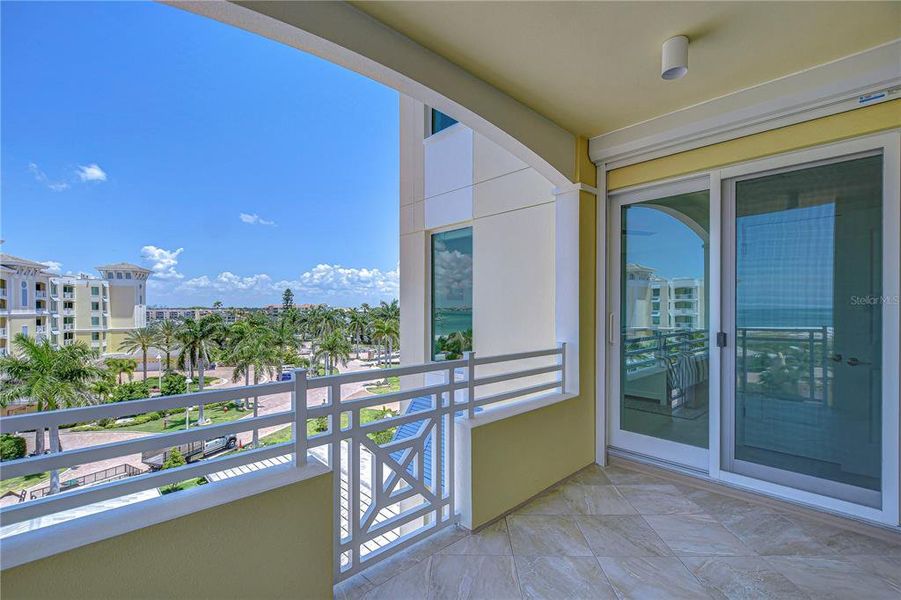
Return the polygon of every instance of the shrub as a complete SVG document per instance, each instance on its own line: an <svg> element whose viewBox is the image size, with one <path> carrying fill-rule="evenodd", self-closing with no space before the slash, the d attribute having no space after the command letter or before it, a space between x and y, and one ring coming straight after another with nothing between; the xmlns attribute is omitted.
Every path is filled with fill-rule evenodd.
<svg viewBox="0 0 901 600"><path fill-rule="evenodd" d="M163 470L178 467L187 464L186 460L182 454L177 448L172 448L169 452L166 459L161 467Z"/></svg>
<svg viewBox="0 0 901 600"><path fill-rule="evenodd" d="M115 424L115 420L111 418L102 418L97 421L96 425L99 427L106 428L111 427Z"/></svg>
<svg viewBox="0 0 901 600"><path fill-rule="evenodd" d="M18 436L8 434L0 435L0 460L4 461L17 459L25 456L27 452L27 447L25 438Z"/></svg>
<svg viewBox="0 0 901 600"><path fill-rule="evenodd" d="M119 402L131 400L148 398L150 395L150 387L148 383L144 381L133 381L115 387L111 395L112 402Z"/></svg>
<svg viewBox="0 0 901 600"><path fill-rule="evenodd" d="M161 395L166 396L181 394L187 393L187 385L185 381L185 377L179 374L173 373L168 373L163 377L160 391Z"/></svg>

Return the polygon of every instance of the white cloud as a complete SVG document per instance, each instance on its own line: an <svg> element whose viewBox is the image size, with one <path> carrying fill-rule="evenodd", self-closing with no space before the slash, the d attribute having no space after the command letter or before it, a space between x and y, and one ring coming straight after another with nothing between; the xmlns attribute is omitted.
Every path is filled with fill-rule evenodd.
<svg viewBox="0 0 901 600"><path fill-rule="evenodd" d="M98 164L94 163L86 166L80 164L75 172L82 182L99 181L107 181L107 174Z"/></svg>
<svg viewBox="0 0 901 600"><path fill-rule="evenodd" d="M273 221L264 219L258 215L254 213L255 214L240 213L239 218L243 223L254 225L264 225L273 226L277 224Z"/></svg>
<svg viewBox="0 0 901 600"><path fill-rule="evenodd" d="M179 248L175 250L168 250L151 245L147 245L141 248L141 255L145 262L151 263L151 269L156 277L163 279L182 279L184 276L176 270L179 255L183 252L184 248Z"/></svg>
<svg viewBox="0 0 901 600"><path fill-rule="evenodd" d="M191 291L217 291L221 292L234 291L245 291L268 292L272 289L270 276L266 274L258 274L247 276L239 276L226 270L212 279L205 275L185 281L181 287Z"/></svg>
<svg viewBox="0 0 901 600"><path fill-rule="evenodd" d="M290 286L297 296L307 295L315 297L354 296L370 298L375 297L393 298L399 294L399 269L385 271L375 268L370 269L346 267L339 265L319 264L312 269L303 273L299 279L278 281L272 287L277 291Z"/></svg>
<svg viewBox="0 0 901 600"><path fill-rule="evenodd" d="M365 302L374 303L399 297L399 269L385 271L375 268L355 268L332 264L320 264L303 273L296 279L275 281L267 272L244 275L224 270L216 274L202 274L188 279L175 270L180 249L170 251L152 246L144 246L142 254L148 262L153 262L156 275L148 280L148 290L151 303L167 303L179 305L208 304L215 300L222 300L228 304L250 306L280 302L281 294L286 287L292 288L297 302L326 302L336 305L350 306ZM178 276L167 276L172 271Z"/></svg>
<svg viewBox="0 0 901 600"><path fill-rule="evenodd" d="M55 182L50 180L44 172L36 163L32 162L28 164L28 169L32 174L36 181L43 184L51 190L57 192L64 191L71 186L65 182Z"/></svg>
<svg viewBox="0 0 901 600"><path fill-rule="evenodd" d="M60 274L61 272L62 263L57 261L48 260L46 261L38 261L47 267L45 271L56 274Z"/></svg>

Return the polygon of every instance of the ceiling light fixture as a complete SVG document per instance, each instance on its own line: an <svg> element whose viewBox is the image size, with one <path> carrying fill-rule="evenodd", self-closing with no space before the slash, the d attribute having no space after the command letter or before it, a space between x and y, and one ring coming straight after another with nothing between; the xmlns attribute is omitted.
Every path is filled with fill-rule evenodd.
<svg viewBox="0 0 901 600"><path fill-rule="evenodd" d="M665 80L673 80L682 78L688 73L688 54L689 38L683 35L679 35L671 38L665 41L662 47L662 56L661 77Z"/></svg>

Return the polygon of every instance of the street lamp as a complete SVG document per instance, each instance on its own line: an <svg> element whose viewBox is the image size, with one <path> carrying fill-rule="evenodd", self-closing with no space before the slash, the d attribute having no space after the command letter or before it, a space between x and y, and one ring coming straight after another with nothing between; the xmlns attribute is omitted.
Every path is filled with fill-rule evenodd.
<svg viewBox="0 0 901 600"><path fill-rule="evenodd" d="M157 353L156 358L158 362L159 389L160 393L162 393L162 370L161 355Z"/></svg>

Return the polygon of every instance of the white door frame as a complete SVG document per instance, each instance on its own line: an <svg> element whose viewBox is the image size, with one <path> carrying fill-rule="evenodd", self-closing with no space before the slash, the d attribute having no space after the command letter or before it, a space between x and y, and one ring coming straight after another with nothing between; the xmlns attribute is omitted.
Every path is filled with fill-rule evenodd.
<svg viewBox="0 0 901 600"><path fill-rule="evenodd" d="M797 152L756 160L720 170L722 199L727 200L732 197L735 180L754 175L761 175L852 159L857 155L878 151L883 154L883 296L896 301L882 304L882 447L881 502L879 507L871 507L722 470L719 477L724 481L750 487L789 499L879 522L896 525L899 521L899 436L901 425L899 418L899 338L901 334L898 300L901 291L899 231L901 195L899 133L894 132L844 141ZM733 366L734 340L729 339L723 353L721 439L724 445L720 460L727 464L734 424L729 407L733 406L734 383L732 374L725 372ZM722 265L722 281L732 280L734 248L726 248L728 256ZM723 316L734 312L734 297L727 289L723 295L721 309ZM723 211L729 213L731 204L725 201ZM730 226L725 220L735 216L724 214L724 227Z"/></svg>
<svg viewBox="0 0 901 600"><path fill-rule="evenodd" d="M626 189L609 194L607 221L610 225L607 231L608 253L606 302L609 313L606 321L607 337L606 369L608 383L607 404L608 425L607 429L608 445L620 449L707 474L709 470L709 450L642 434L622 430L620 426L621 408L619 399L621 387L620 366L622 346L619 334L621 318L621 234L621 206L687 193L708 190L710 176L694 176L664 183ZM709 405L714 404L718 388L711 387ZM711 247L708 252L711 266L715 265ZM710 372L714 372L714 366L711 362ZM717 354L710 349L709 355Z"/></svg>
<svg viewBox="0 0 901 600"><path fill-rule="evenodd" d="M599 300L603 299L606 314L599 311L598 333L599 382L604 381L598 392L598 426L604 429L606 448L619 449L660 462L675 462L678 466L704 472L711 479L779 498L898 527L901 513L901 383L901 315L897 300L901 295L901 139L901 130L881 133L749 161L720 169L711 169L672 179L617 190L599 198L605 208L605 240L598 239L599 263ZM728 472L722 470L722 424L721 404L723 351L710 351L710 426L709 449L700 456L679 444L619 430L619 358L620 250L620 206L624 203L637 202L700 189L710 189L710 218L709 323L711 346L722 326L722 277L723 255L722 234L723 180L813 162L880 149L884 158L883 183L883 295L890 300L883 306L883 373L882 390L883 408L882 505L878 509ZM606 181L605 167L598 167L599 181Z"/></svg>

